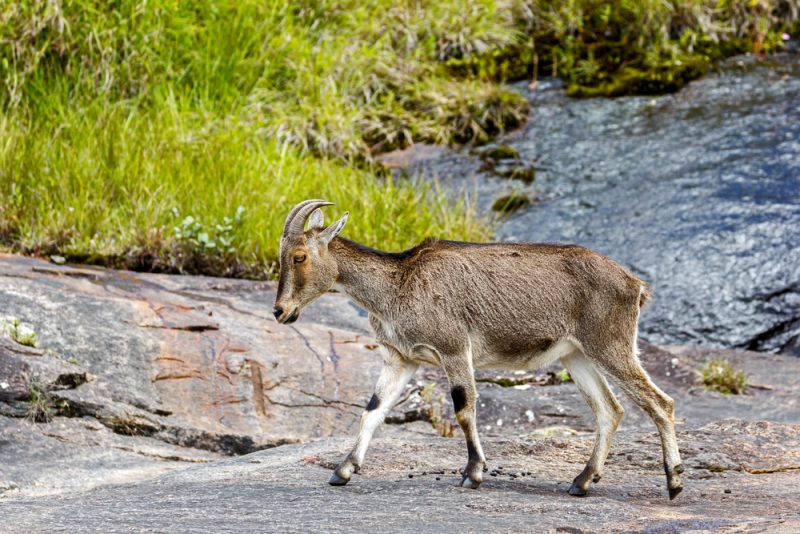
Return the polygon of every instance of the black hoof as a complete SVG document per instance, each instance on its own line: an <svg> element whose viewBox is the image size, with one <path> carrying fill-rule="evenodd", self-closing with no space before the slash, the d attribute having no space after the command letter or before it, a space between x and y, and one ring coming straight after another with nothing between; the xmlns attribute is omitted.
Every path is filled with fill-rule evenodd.
<svg viewBox="0 0 800 534"><path fill-rule="evenodd" d="M331 476L329 480L329 484L333 486L342 486L346 485L349 481L349 479L346 479L341 477L337 474L334 472Z"/></svg>
<svg viewBox="0 0 800 534"><path fill-rule="evenodd" d="M578 496L582 497L587 495L588 491L587 490L582 488L575 483L573 481L573 483L569 489L569 494L574 496Z"/></svg>
<svg viewBox="0 0 800 534"><path fill-rule="evenodd" d="M684 472L684 468L682 464L677 464L671 471L665 468L667 475L667 484L670 500L673 500L682 490L681 482L679 478L679 475Z"/></svg>

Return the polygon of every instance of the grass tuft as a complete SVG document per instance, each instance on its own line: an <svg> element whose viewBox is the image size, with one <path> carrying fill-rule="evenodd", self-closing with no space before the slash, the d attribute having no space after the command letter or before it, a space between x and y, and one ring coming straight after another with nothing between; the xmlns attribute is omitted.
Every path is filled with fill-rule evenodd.
<svg viewBox="0 0 800 534"><path fill-rule="evenodd" d="M728 361L724 359L715 359L706 363L701 367L700 372L703 383L707 388L718 391L724 394L743 394L747 392L748 386L748 378L745 372L736 368Z"/></svg>
<svg viewBox="0 0 800 534"><path fill-rule="evenodd" d="M29 396L27 406L26 417L29 421L45 423L52 420L52 415L53 404L51 399L46 390L39 383L36 379L29 380Z"/></svg>

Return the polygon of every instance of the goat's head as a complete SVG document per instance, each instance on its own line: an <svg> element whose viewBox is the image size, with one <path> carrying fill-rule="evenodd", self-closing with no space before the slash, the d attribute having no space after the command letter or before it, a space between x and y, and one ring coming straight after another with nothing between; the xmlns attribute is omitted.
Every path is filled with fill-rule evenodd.
<svg viewBox="0 0 800 534"><path fill-rule="evenodd" d="M280 276L278 290L274 308L274 314L278 322L286 324L294 322L299 316L301 309L332 288L338 275L337 263L328 250L328 245L332 239L338 235L344 227L348 216L346 212L342 218L325 228L321 207L333 204L323 200L307 200L295 206L288 215L284 225L280 245ZM308 229L305 228L308 220Z"/></svg>

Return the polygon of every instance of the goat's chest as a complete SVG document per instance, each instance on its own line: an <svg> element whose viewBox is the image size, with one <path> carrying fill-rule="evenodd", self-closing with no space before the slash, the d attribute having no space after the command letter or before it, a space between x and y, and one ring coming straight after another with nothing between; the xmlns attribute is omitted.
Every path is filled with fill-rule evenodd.
<svg viewBox="0 0 800 534"><path fill-rule="evenodd" d="M417 362L417 363L441 367L441 362L438 352L431 347L420 343L412 336L408 334L408 330L402 326L387 321L383 321L374 315L370 315L370 323L376 335L376 339L383 344L393 348L405 357Z"/></svg>

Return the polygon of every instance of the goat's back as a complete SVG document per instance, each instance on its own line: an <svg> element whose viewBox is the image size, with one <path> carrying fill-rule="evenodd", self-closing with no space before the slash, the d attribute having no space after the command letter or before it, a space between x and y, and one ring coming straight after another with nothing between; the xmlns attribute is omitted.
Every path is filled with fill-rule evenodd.
<svg viewBox="0 0 800 534"><path fill-rule="evenodd" d="M414 314L423 314L432 325L442 331L452 332L455 323L472 332L480 333L489 343L502 342L507 345L515 340L526 344L532 335L538 339L557 340L569 335L581 339L585 333L598 330L635 330L640 302L647 295L646 284L610 259L586 248L574 245L494 243L484 244L428 240L402 254L401 289L397 297L398 311Z"/></svg>

